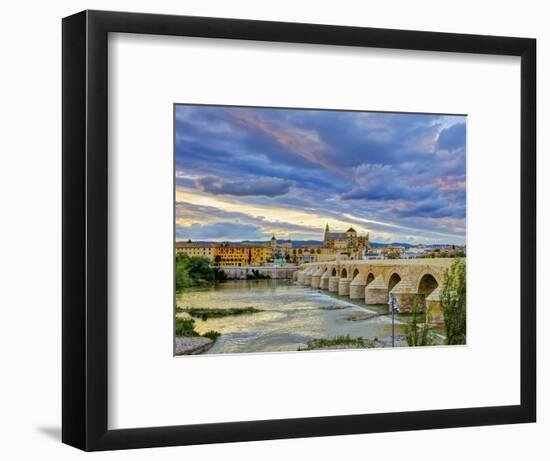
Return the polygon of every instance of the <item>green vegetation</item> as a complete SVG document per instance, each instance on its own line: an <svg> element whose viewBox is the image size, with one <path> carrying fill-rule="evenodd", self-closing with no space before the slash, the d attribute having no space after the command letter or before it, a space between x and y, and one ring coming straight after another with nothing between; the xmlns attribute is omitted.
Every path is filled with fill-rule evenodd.
<svg viewBox="0 0 550 461"><path fill-rule="evenodd" d="M190 256L183 254L181 255L176 255L175 265L176 271L176 292L181 292L188 288L194 287L209 286L226 280L226 276L224 272L218 268L211 267L207 258L196 256Z"/></svg>
<svg viewBox="0 0 550 461"><path fill-rule="evenodd" d="M209 318L219 318L229 316L233 316L256 313L262 311L252 306L248 306L243 308L229 308L225 309L221 308L196 308L192 307L180 310L180 312L185 312L191 316L191 317L200 318L203 320L207 320Z"/></svg>
<svg viewBox="0 0 550 461"><path fill-rule="evenodd" d="M247 271L246 278L248 280L253 280L270 279L271 277L267 274L263 274L258 271L260 270L254 269L253 269L251 273L248 273Z"/></svg>
<svg viewBox="0 0 550 461"><path fill-rule="evenodd" d="M446 344L451 345L460 345L466 343L466 264L464 259L456 259L450 268L446 270L440 298L441 305L444 317Z"/></svg>
<svg viewBox="0 0 550 461"><path fill-rule="evenodd" d="M322 349L331 348L338 348L341 346L348 348L371 348L375 347L374 341L370 341L365 339L361 337L353 338L349 335L343 336L339 336L332 338L325 338L315 339L309 342L308 343L306 348L298 349L303 351L310 350Z"/></svg>
<svg viewBox="0 0 550 461"><path fill-rule="evenodd" d="M214 342L221 334L221 333L217 331L213 330L209 330L209 331L203 334L202 336L205 337L212 339Z"/></svg>
<svg viewBox="0 0 550 461"><path fill-rule="evenodd" d="M430 330L429 326L431 319L431 312L426 307L425 313L421 314L416 296L414 297L412 303L412 321L407 325L406 334L407 344L410 346L426 346L431 344L432 340L430 336ZM422 315L423 317L423 323L419 325L419 320Z"/></svg>
<svg viewBox="0 0 550 461"><path fill-rule="evenodd" d="M194 326L195 320L190 318L186 318L176 317L176 321L175 330L177 336L200 336L198 332L195 331Z"/></svg>
<svg viewBox="0 0 550 461"><path fill-rule="evenodd" d="M201 335L194 329L195 320L191 318L187 318L175 317L175 330L176 336L185 336L189 337L196 336L201 336L206 337L215 341L222 333L212 330L211 330Z"/></svg>

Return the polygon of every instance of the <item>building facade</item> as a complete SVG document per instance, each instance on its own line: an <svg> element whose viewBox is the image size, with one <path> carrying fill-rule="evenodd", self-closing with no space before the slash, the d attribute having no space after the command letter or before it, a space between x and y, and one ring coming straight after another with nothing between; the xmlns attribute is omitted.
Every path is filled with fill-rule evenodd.
<svg viewBox="0 0 550 461"><path fill-rule="evenodd" d="M272 259L273 251L271 245L266 244L238 243L234 244L226 243L204 243L182 242L176 242L176 255L185 254L189 256L197 256L207 258L212 266L229 267L235 267L265 264Z"/></svg>
<svg viewBox="0 0 550 461"><path fill-rule="evenodd" d="M330 232L329 225L327 224L325 229L323 246L326 248L338 249L340 253L348 253L348 255L354 259L360 259L358 256L368 249L369 245L369 236L368 234L361 236L351 227L346 232Z"/></svg>
<svg viewBox="0 0 550 461"><path fill-rule="evenodd" d="M287 262L298 264L339 260L359 260L365 258L369 248L369 235L360 235L351 227L345 232L331 232L327 223L324 235L323 242L318 244L295 246L291 240L277 240L275 233L270 240L265 242L215 243L208 242L196 243L190 241L176 243L176 253L207 258L212 266L227 267L260 266L273 261L278 263Z"/></svg>
<svg viewBox="0 0 550 461"><path fill-rule="evenodd" d="M369 235L358 235L356 231L351 227L345 232L331 232L327 223L325 230L323 244L302 246L292 250L292 261L298 264L339 260L358 260L363 259L369 248Z"/></svg>

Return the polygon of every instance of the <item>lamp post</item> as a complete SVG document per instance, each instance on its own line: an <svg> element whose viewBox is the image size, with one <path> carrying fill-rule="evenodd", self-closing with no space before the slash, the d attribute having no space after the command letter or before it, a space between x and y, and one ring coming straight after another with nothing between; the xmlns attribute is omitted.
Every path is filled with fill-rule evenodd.
<svg viewBox="0 0 550 461"><path fill-rule="evenodd" d="M392 347L395 347L395 314L399 312L399 310L397 306L396 305L395 298L394 294L390 293L389 295L389 299L388 303L391 310L392 316Z"/></svg>

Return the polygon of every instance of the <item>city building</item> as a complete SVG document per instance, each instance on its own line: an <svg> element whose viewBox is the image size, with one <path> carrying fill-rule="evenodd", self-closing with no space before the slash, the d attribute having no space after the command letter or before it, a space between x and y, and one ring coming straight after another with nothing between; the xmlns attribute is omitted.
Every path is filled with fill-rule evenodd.
<svg viewBox="0 0 550 461"><path fill-rule="evenodd" d="M211 261L213 261L215 254L215 250L221 245L217 243L194 243L189 241L187 242L176 242L176 254L186 254L189 256L198 256L207 258Z"/></svg>
<svg viewBox="0 0 550 461"><path fill-rule="evenodd" d="M280 261L286 260L284 261L290 260L292 253L292 240L277 240L274 233L270 242L272 250L272 259Z"/></svg>
<svg viewBox="0 0 550 461"><path fill-rule="evenodd" d="M345 232L330 232L328 224L325 229L323 242L308 245L294 246L292 240L277 240L274 233L268 242L258 242L244 241L239 243L185 242L176 242L176 253L207 258L212 266L229 267L236 267L262 265L272 262L280 263L287 262L298 264L313 262L340 260L356 260L364 258L369 248L369 235L360 235L351 227Z"/></svg>
<svg viewBox="0 0 550 461"><path fill-rule="evenodd" d="M351 227L345 232L331 232L327 223L322 244L302 246L292 250L292 261L301 264L311 262L331 261L336 259L343 260L356 260L363 259L369 248L369 234L359 236L356 231Z"/></svg>
<svg viewBox="0 0 550 461"><path fill-rule="evenodd" d="M213 259L211 263L212 265L221 267L228 266L242 266L261 265L267 263L272 257L273 251L270 245L239 243L237 244L223 244L215 250Z"/></svg>
<svg viewBox="0 0 550 461"><path fill-rule="evenodd" d="M369 235L359 236L355 230L351 227L345 232L330 232L329 225L327 224L325 229L323 246L326 248L333 248L339 250L341 254L347 253L350 257L350 259L360 259L365 250L367 250L369 246Z"/></svg>
<svg viewBox="0 0 550 461"><path fill-rule="evenodd" d="M192 242L176 242L176 254L186 254L189 256L198 256L207 258L212 266L237 266L262 265L271 260L273 252L272 246L267 244L241 243L218 243L200 242L196 243Z"/></svg>

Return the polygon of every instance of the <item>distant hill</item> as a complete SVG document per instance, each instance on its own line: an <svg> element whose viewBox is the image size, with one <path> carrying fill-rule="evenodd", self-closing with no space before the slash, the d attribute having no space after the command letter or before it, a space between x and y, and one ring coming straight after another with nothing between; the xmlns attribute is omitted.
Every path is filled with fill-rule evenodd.
<svg viewBox="0 0 550 461"><path fill-rule="evenodd" d="M324 241L306 240L304 241L293 241L292 244L294 248L298 248L306 246L317 245L322 245Z"/></svg>
<svg viewBox="0 0 550 461"><path fill-rule="evenodd" d="M398 247L410 248L410 247L414 246L413 244L396 242L389 243L373 242L369 242L370 246L376 248L381 248L389 246Z"/></svg>
<svg viewBox="0 0 550 461"><path fill-rule="evenodd" d="M375 248L391 246L397 247L410 248L416 246L416 244L405 243L397 242L388 243L370 242L370 246ZM424 244L424 247L429 248L452 248L453 244Z"/></svg>

